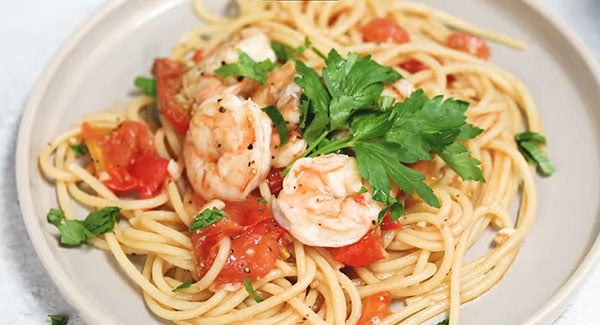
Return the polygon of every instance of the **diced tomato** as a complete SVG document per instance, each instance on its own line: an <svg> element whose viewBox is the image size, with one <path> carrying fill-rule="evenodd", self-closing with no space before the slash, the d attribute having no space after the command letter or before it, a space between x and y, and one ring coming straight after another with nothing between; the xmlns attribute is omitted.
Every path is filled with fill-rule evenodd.
<svg viewBox="0 0 600 325"><path fill-rule="evenodd" d="M252 226L244 228L240 233L231 236L231 246L229 255L225 265L215 281L217 285L229 283L241 283L245 277L255 280L266 275L271 270L274 268L281 251L281 242L286 233L284 229L279 226L274 219L269 219ZM200 248L200 256L196 255L203 262L204 266L199 269L199 276L203 275L212 265L219 249L218 242L222 236L216 235L212 235Z"/></svg>
<svg viewBox="0 0 600 325"><path fill-rule="evenodd" d="M410 60L400 63L399 66L403 69L411 73L415 73L429 68L428 66L424 64L420 61L414 59L410 59Z"/></svg>
<svg viewBox="0 0 600 325"><path fill-rule="evenodd" d="M391 213L388 211L384 216L380 226L382 230L395 230L402 229L402 225L400 220L392 221L391 218Z"/></svg>
<svg viewBox="0 0 600 325"><path fill-rule="evenodd" d="M155 153L155 149L153 144L153 140L149 131L143 123L128 120L123 122L112 131L109 136L100 141L100 145L103 149L106 165L114 165L124 167L130 166L140 154L146 154Z"/></svg>
<svg viewBox="0 0 600 325"><path fill-rule="evenodd" d="M329 19L328 24L331 25L335 24L342 15L349 12L350 9L348 8L344 8L340 10L331 15Z"/></svg>
<svg viewBox="0 0 600 325"><path fill-rule="evenodd" d="M182 88L182 77L187 69L183 63L165 58L155 60L153 68L153 72L157 81L157 96L159 108L164 115L166 119L178 133L183 135L188 131L190 120L190 115L188 109L185 105L178 101L177 96L180 92Z"/></svg>
<svg viewBox="0 0 600 325"><path fill-rule="evenodd" d="M283 180L282 169L274 168L272 168L269 173L267 177L267 180L270 190L273 195L278 195L282 188L283 188L283 183L282 185Z"/></svg>
<svg viewBox="0 0 600 325"><path fill-rule="evenodd" d="M446 41L446 45L452 48L472 55L480 58L486 60L490 57L490 50L488 46L485 41L478 37L469 34L456 32L451 34Z"/></svg>
<svg viewBox="0 0 600 325"><path fill-rule="evenodd" d="M380 324L382 320L386 317L391 313L390 306L392 297L390 292L385 291L363 298L362 303L362 313L357 325L371 325Z"/></svg>
<svg viewBox="0 0 600 325"><path fill-rule="evenodd" d="M113 130L103 130L93 127L86 122L82 123L82 134L94 163L94 172L98 177L103 171L109 176L101 181L110 189L118 193L129 192L137 192L140 198L147 198L155 196L168 178L168 173L167 169L168 161L157 155L150 132L143 123L128 120L123 122Z"/></svg>
<svg viewBox="0 0 600 325"><path fill-rule="evenodd" d="M155 196L161 189L163 184L168 180L169 176L167 168L169 161L155 154L145 154L140 156L139 156L131 167L131 172L132 176L138 179L140 183L139 186L139 198L150 198Z"/></svg>
<svg viewBox="0 0 600 325"><path fill-rule="evenodd" d="M202 49L200 49L195 51L191 59L195 62L197 63L201 61L202 61L203 57L204 54Z"/></svg>
<svg viewBox="0 0 600 325"><path fill-rule="evenodd" d="M451 75L447 75L446 78L447 87L452 87L454 82L456 81L456 77L454 77L454 76L450 74Z"/></svg>
<svg viewBox="0 0 600 325"><path fill-rule="evenodd" d="M432 159L431 161L419 161L415 163L407 165L411 168L418 171L422 174L427 178L429 178L435 176L435 163Z"/></svg>
<svg viewBox="0 0 600 325"><path fill-rule="evenodd" d="M356 243L337 248L330 248L330 252L334 260L345 265L356 267L362 267L367 266L379 260L383 259L388 255L385 251L383 240L381 236L377 234L372 230L365 235Z"/></svg>
<svg viewBox="0 0 600 325"><path fill-rule="evenodd" d="M360 31L363 35L363 41L368 42L393 42L399 44L409 42L410 38L409 34L392 19L384 17L380 17L372 20L368 23L360 28Z"/></svg>
<svg viewBox="0 0 600 325"><path fill-rule="evenodd" d="M244 276L254 280L263 276L273 269L286 241L286 230L280 227L273 218L272 213L267 205L258 201L256 197L250 197L243 201L233 202L226 202L224 210L227 214L226 217L204 229L191 235L195 256L198 262L198 277L203 276L213 263L219 248L218 243L223 237L228 236L232 238L231 245L231 252L225 265L216 280L217 285L228 283L242 283Z"/></svg>

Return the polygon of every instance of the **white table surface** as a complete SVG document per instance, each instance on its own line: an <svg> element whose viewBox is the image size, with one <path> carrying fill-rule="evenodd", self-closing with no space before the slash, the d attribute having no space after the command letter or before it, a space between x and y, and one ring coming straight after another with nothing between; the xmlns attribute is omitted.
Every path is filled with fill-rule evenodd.
<svg viewBox="0 0 600 325"><path fill-rule="evenodd" d="M27 235L17 202L14 162L18 124L30 92L47 62L63 41L85 18L107 0L0 0L0 117L0 230L0 324L49 324L47 314L68 314L72 320L68 324L85 324L74 309L67 304L45 271L36 255ZM564 19L592 50L598 60L600 55L600 0L540 0L549 8ZM554 325L579 324L597 324L600 320L600 268L597 267L571 305Z"/></svg>

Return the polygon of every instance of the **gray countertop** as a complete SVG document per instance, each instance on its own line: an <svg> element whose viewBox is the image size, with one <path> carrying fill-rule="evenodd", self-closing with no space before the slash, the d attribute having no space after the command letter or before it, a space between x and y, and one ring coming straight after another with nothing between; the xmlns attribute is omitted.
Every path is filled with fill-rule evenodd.
<svg viewBox="0 0 600 325"><path fill-rule="evenodd" d="M47 62L63 41L81 21L106 1L104 0L67 1L23 0L16 1L2 0L0 4L0 64L0 110L2 118L0 122L0 212L0 299L0 324L40 324L49 323L47 314L68 314L72 320L70 324L84 324L75 310L67 304L45 271L36 255L27 235L17 202L14 161L18 124L30 92ZM600 0L543 0L544 5L565 20L599 59L600 57ZM596 268L571 305L557 321L557 325L576 324L597 324L600 318L600 268Z"/></svg>

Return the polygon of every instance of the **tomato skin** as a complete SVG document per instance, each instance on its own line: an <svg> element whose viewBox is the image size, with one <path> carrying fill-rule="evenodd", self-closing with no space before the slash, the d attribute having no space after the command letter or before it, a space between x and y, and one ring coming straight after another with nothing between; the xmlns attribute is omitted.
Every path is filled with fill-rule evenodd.
<svg viewBox="0 0 600 325"><path fill-rule="evenodd" d="M138 157L137 158L131 168L131 175L139 180L139 197L143 199L153 197L160 191L162 186L169 178L169 174L167 169L169 161L155 154L145 154Z"/></svg>
<svg viewBox="0 0 600 325"><path fill-rule="evenodd" d="M186 106L179 102L176 97L180 92L182 88L182 77L187 69L183 63L165 58L155 60L153 68L153 72L157 81L157 98L160 109L167 120L180 135L185 135L189 127L190 119L190 115Z"/></svg>
<svg viewBox="0 0 600 325"><path fill-rule="evenodd" d="M272 195L278 195L281 190L282 190L283 186L283 180L282 169L274 168L272 168L269 173L267 177L267 181Z"/></svg>
<svg viewBox="0 0 600 325"><path fill-rule="evenodd" d="M363 41L368 42L391 42L399 44L409 42L410 38L409 34L392 19L384 17L375 18L365 25L360 28L360 31L363 35Z"/></svg>
<svg viewBox="0 0 600 325"><path fill-rule="evenodd" d="M429 69L429 67L420 61L414 59L410 59L410 60L400 63L399 66L403 69L411 73L414 73L428 69Z"/></svg>
<svg viewBox="0 0 600 325"><path fill-rule="evenodd" d="M400 221L401 220L392 221L390 212L388 211L384 216L380 226L382 230L397 230L402 229L402 225Z"/></svg>
<svg viewBox="0 0 600 325"><path fill-rule="evenodd" d="M241 283L245 277L255 280L266 275L269 271L273 269L279 256L281 249L280 244L286 232L276 223L274 219L270 219L244 229L237 234L231 236L231 244L230 253L225 265L214 282L217 286L230 283ZM213 263L219 248L218 241L223 237L215 234L207 241L214 245L205 245L201 250L201 260L204 261L204 268L199 273L200 276L210 268Z"/></svg>
<svg viewBox="0 0 600 325"><path fill-rule="evenodd" d="M199 49L195 51L191 59L192 61L197 63L201 62L204 56L203 50L201 49Z"/></svg>
<svg viewBox="0 0 600 325"><path fill-rule="evenodd" d="M384 291L363 298L362 303L362 313L357 325L373 325L378 324L386 317L391 313L390 308L392 297L390 292Z"/></svg>
<svg viewBox="0 0 600 325"><path fill-rule="evenodd" d="M484 40L476 36L464 33L457 32L451 34L446 41L446 45L454 49L467 53L485 60L489 59L490 55L490 50L488 46Z"/></svg>
<svg viewBox="0 0 600 325"><path fill-rule="evenodd" d="M98 177L101 172L105 172L109 175L103 182L108 188L117 193L136 192L140 198L149 198L154 196L160 191L162 186L169 176L167 170L168 160L162 158L157 155L150 132L143 123L127 120L112 130L101 130L90 125L86 122L82 123L82 133L84 141L87 145L95 167L94 172Z"/></svg>
<svg viewBox="0 0 600 325"><path fill-rule="evenodd" d="M367 266L379 260L384 259L387 255L384 247L383 238L372 230L371 230L357 242L346 246L335 248L330 248L329 250L333 259L336 261L345 265L356 267L362 267Z"/></svg>
<svg viewBox="0 0 600 325"><path fill-rule="evenodd" d="M283 247L287 242L287 231L279 226L273 218L272 213L266 204L260 203L256 197L250 197L243 201L233 202L226 202L224 210L227 214L225 218L200 231L192 234L191 238L195 256L198 263L197 274L199 279L209 270L213 263L219 248L218 243L225 236L231 237L231 250L225 265L214 282L218 286L229 283L241 283L245 277L255 280L266 275L269 271L273 269Z"/></svg>

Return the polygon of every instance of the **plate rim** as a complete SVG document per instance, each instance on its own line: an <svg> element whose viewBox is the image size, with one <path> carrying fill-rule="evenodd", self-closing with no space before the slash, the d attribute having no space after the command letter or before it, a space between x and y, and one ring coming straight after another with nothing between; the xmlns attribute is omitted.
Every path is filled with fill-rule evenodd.
<svg viewBox="0 0 600 325"><path fill-rule="evenodd" d="M75 282L71 280L43 238L44 234L38 217L33 209L31 193L28 183L30 174L28 154L31 143L30 132L33 120L51 80L70 54L84 37L108 16L127 3L127 0L109 0L84 17L61 43L48 62L33 87L19 123L15 161L15 175L17 188L19 209L30 241L45 270L69 305L75 308L87 322L95 324L117 324L114 319L107 316L99 305L82 294ZM565 282L552 295L549 300L534 312L524 324L540 324L556 320L568 307L570 302L583 284L589 280L589 275L600 260L600 231L588 251ZM558 32L577 53L578 57L590 70L591 75L600 89L600 64L587 46L563 19L536 0L520 0L554 27Z"/></svg>

